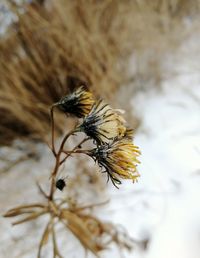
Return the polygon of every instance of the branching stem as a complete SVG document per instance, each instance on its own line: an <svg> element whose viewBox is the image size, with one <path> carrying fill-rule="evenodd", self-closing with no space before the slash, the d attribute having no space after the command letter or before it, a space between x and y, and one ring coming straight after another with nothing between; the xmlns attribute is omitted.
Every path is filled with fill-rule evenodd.
<svg viewBox="0 0 200 258"><path fill-rule="evenodd" d="M77 131L76 126L75 128L68 132L64 137L60 145L60 147L57 154L55 151L55 156L56 160L55 165L53 171L51 175L51 185L49 197L49 200L53 200L53 196L55 183L55 178L57 173L60 166L60 161L61 155L63 151L64 146L68 138L72 135ZM53 134L54 134L53 130L52 133ZM53 153L53 148L52 151Z"/></svg>
<svg viewBox="0 0 200 258"><path fill-rule="evenodd" d="M91 138L84 138L81 142L74 147L71 151L66 151L68 152L62 151L66 154L67 154L65 158L63 158L63 159L60 163L61 166L71 154L75 152L74 151L78 149L82 144L90 139Z"/></svg>

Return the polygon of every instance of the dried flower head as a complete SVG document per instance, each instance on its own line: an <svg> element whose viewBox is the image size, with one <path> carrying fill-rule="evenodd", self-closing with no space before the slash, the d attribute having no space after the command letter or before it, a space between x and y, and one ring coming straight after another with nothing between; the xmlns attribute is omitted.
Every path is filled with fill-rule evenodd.
<svg viewBox="0 0 200 258"><path fill-rule="evenodd" d="M90 112L84 119L82 123L79 127L80 131L81 131L85 132L88 136L94 139L98 145L104 143L108 143L117 137L123 137L127 128L124 126L125 122L124 118L123 118L119 112L119 111L113 109L107 104L102 100L100 100L94 104Z"/></svg>
<svg viewBox="0 0 200 258"><path fill-rule="evenodd" d="M89 155L93 157L94 160L98 162L99 166L105 169L105 172L109 173L108 174L108 179L110 178L111 179L113 184L116 186L116 184L121 184L121 182L119 178L127 179L131 179L134 181L133 182L137 179L139 175L137 171L137 163L140 163L138 159L137 158L140 154L139 148L136 146L131 142L124 138L123 139L114 141L110 144L104 144L100 146L99 146L95 149L90 151Z"/></svg>
<svg viewBox="0 0 200 258"><path fill-rule="evenodd" d="M81 118L87 115L90 111L94 103L94 99L92 93L89 93L91 92L85 90L83 86L82 86L72 93L60 99L60 101L55 104L57 106L63 111L70 114L74 115L80 118Z"/></svg>

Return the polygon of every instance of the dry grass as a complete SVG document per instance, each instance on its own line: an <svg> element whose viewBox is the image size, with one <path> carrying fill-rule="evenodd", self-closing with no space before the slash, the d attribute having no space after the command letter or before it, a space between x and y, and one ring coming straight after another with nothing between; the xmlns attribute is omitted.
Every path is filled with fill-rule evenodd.
<svg viewBox="0 0 200 258"><path fill-rule="evenodd" d="M138 67L132 79L134 87L142 86L150 80L158 84L162 75L160 64L166 52L175 49L185 35L185 30L179 30L184 17L196 17L199 12L199 1L176 0L150 1L145 0L139 1L99 1L93 0L85 1L81 0L69 1L60 0L56 1L36 1L44 4L37 4L27 5L24 13L18 13L16 8L11 4L12 9L19 19L0 42L0 106L1 120L0 131L1 137L0 144L6 144L15 137L31 135L33 138L46 140L49 129L49 121L48 110L51 104L56 101L70 90L81 84L85 84L98 96L115 99L114 91L121 85L125 84L130 79L125 70L129 54L133 52L137 60ZM58 131L62 131L64 122L60 122L57 127Z"/></svg>
<svg viewBox="0 0 200 258"><path fill-rule="evenodd" d="M95 90L96 94L102 93L107 94L118 85L121 79L117 72L119 67L116 64L119 50L117 41L109 31L107 9L110 3L100 3L96 5L93 1L88 1L86 8L83 2L75 1L67 1L65 5L60 1L56 1L47 9L39 5L27 6L25 14L18 14L19 21L15 26L15 31L10 33L9 37L1 41L0 77L1 85L0 96L1 102L0 106L2 110L6 110L7 114L4 118L1 124L1 133L8 137L12 134L34 134L38 137L44 138L49 128L48 110L50 105L57 100L70 89L83 83ZM100 26L100 20L103 20L104 26L108 28L106 33ZM8 136L7 127L12 131ZM117 15L114 11L113 15Z"/></svg>

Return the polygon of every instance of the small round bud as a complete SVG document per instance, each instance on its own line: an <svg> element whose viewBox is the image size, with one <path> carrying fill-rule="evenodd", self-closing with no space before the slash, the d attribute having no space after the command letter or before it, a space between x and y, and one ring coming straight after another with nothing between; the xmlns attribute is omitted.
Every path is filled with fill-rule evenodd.
<svg viewBox="0 0 200 258"><path fill-rule="evenodd" d="M66 185L65 181L63 180L65 179L58 179L56 182L56 188L58 188L61 192L63 190Z"/></svg>

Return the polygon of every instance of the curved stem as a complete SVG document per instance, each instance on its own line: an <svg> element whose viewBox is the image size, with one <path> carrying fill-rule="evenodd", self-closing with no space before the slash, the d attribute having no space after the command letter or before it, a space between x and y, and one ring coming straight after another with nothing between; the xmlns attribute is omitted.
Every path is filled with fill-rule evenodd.
<svg viewBox="0 0 200 258"><path fill-rule="evenodd" d="M70 131L70 132L66 134L62 141L57 155L59 156L62 152L64 146L66 142L69 137L70 136L75 133L77 132L77 128L75 126L75 128Z"/></svg>
<svg viewBox="0 0 200 258"><path fill-rule="evenodd" d="M91 138L88 137L84 139L80 142L80 143L75 146L71 151L68 152L62 151L67 154L65 158L63 158L63 159L60 163L61 166L71 154L85 142L89 140Z"/></svg>

